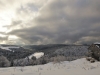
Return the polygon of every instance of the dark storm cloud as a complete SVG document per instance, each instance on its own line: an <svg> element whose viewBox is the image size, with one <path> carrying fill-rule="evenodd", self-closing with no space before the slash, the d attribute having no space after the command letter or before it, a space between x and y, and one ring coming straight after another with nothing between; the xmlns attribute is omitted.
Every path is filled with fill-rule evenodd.
<svg viewBox="0 0 100 75"><path fill-rule="evenodd" d="M73 43L77 44L82 43L92 43L98 41L100 41L100 8L100 1L98 0L56 0L52 1L54 0L50 1L39 10L40 15L38 16L30 22L34 25L34 24L37 25L29 28L14 30L7 34L13 35L17 35L16 36L20 37L26 42L24 43L37 44L41 44L58 43ZM27 43L25 40L29 41Z"/></svg>

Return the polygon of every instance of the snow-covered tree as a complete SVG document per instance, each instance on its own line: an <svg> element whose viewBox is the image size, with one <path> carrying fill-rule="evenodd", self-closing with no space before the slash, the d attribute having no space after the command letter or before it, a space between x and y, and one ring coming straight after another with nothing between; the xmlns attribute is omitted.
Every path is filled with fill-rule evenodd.
<svg viewBox="0 0 100 75"><path fill-rule="evenodd" d="M10 63L8 59L4 56L0 56L0 67L9 67L10 65Z"/></svg>

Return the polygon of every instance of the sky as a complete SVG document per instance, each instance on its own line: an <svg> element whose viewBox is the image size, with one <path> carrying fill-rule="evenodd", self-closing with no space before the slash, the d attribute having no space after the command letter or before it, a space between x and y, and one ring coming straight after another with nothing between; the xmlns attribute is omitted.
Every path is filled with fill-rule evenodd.
<svg viewBox="0 0 100 75"><path fill-rule="evenodd" d="M96 42L100 42L100 0L0 0L0 44L15 44L19 45L21 44L26 45L31 44L35 45L44 44L90 44Z"/></svg>

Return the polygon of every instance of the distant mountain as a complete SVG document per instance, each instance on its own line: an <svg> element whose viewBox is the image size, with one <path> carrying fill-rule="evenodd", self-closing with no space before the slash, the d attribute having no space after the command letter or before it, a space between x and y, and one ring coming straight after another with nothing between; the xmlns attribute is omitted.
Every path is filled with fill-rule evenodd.
<svg viewBox="0 0 100 75"><path fill-rule="evenodd" d="M47 49L54 48L58 48L67 46L69 45L63 44L48 44L46 45L26 45L22 47L24 48L33 50L37 50L38 51Z"/></svg>

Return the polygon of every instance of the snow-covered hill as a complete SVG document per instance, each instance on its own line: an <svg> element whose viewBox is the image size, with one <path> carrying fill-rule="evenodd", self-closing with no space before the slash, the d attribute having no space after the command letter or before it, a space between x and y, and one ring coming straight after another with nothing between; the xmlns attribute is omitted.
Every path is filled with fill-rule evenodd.
<svg viewBox="0 0 100 75"><path fill-rule="evenodd" d="M45 54L42 52L38 52L34 53L32 55L28 56L30 60L34 55L37 59L43 56Z"/></svg>
<svg viewBox="0 0 100 75"><path fill-rule="evenodd" d="M50 63L43 65L34 66L20 67L16 67L4 68L0 68L0 75L100 75L100 62L91 63L84 58L80 59L78 59L74 61L68 62L70 61L65 61L61 63L55 63L57 64Z"/></svg>
<svg viewBox="0 0 100 75"><path fill-rule="evenodd" d="M7 46L4 46L0 45L0 48L4 50L13 51L10 49L14 49L12 48L17 49L21 47L16 46L9 46L11 45Z"/></svg>

